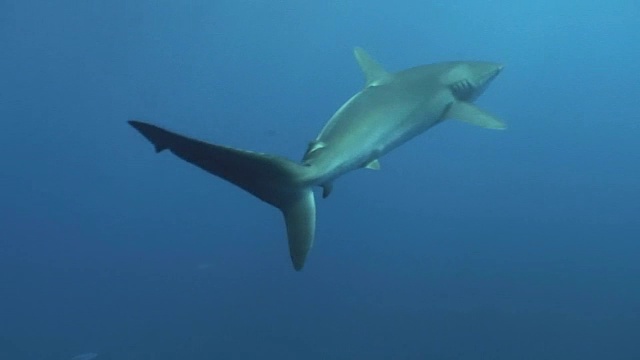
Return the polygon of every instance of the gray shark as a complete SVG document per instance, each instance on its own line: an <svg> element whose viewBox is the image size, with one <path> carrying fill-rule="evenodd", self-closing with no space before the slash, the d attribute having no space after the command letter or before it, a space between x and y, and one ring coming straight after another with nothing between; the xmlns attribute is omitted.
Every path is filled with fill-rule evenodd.
<svg viewBox="0 0 640 360"><path fill-rule="evenodd" d="M299 271L303 268L308 253L314 242L316 210L313 188L319 186L323 188L322 197L326 198L331 192L334 180L351 171L362 168L380 169L379 159L390 151L446 119L456 119L489 129L504 129L505 125L495 117L472 104L475 99L482 94L489 84L503 69L502 65L489 62L446 62L420 66L394 73L388 72L361 48L355 48L355 56L366 78L365 87L337 110L314 140L310 142L301 162L296 162L277 156L208 143L180 135L141 121L132 120L128 122L153 144L157 153L167 149L182 159L234 184L281 210L285 218L290 254L294 268Z"/></svg>

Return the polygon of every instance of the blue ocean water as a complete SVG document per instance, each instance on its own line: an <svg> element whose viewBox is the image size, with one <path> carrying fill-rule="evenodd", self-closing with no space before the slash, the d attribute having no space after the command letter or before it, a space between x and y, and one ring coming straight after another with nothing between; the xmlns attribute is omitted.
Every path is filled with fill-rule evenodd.
<svg viewBox="0 0 640 360"><path fill-rule="evenodd" d="M0 360L69 359L84 353L98 353L97 360L194 359L640 359L640 127L639 116L640 3L634 0L509 2L464 0L455 2L377 1L62 1L5 0L0 2L0 313ZM280 213L246 193L166 153L156 155L149 143L125 123L138 118L203 140L300 159L306 147L337 108L365 84L352 55L353 46L362 46L390 71L445 60L484 60L505 63L505 69L476 104L508 122L508 131L491 131L448 120L381 159L382 171L358 171L338 180L329 199L319 199L316 243L302 272L292 270Z"/></svg>

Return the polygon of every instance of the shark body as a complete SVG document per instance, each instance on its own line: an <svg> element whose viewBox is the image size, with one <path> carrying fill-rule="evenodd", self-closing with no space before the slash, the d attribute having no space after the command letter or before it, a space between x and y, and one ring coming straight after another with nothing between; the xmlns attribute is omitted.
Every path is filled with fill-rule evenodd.
<svg viewBox="0 0 640 360"><path fill-rule="evenodd" d="M290 253L294 268L301 271L314 240L316 215L313 186L323 187L323 198L330 195L333 181L348 172L361 168L380 169L378 158L444 120L452 118L490 129L505 129L504 123L472 104L502 69L502 65L488 62L448 62L419 66L395 73L388 72L360 48L355 48L355 56L366 77L366 87L351 98L332 116L315 140L311 141L301 163L295 162L282 157L207 143L177 134L144 122L133 120L128 122L153 144L157 152L167 149L179 157L246 190L260 199L280 209L285 219Z"/></svg>

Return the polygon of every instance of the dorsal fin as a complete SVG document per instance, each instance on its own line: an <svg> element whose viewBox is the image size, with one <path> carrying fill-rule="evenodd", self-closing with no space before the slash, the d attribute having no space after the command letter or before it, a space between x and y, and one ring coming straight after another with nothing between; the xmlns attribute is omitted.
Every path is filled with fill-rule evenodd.
<svg viewBox="0 0 640 360"><path fill-rule="evenodd" d="M354 50L354 54L359 65L365 76L366 80L366 87L370 86L374 86L383 84L390 76L390 74L362 48L356 47Z"/></svg>

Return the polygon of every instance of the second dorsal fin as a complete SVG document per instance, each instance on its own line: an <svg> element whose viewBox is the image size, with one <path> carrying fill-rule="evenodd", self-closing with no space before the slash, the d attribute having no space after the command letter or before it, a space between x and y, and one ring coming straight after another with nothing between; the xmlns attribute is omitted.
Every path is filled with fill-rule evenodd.
<svg viewBox="0 0 640 360"><path fill-rule="evenodd" d="M375 159L371 161L364 166L365 168L373 170L380 170L381 167L378 159Z"/></svg>

